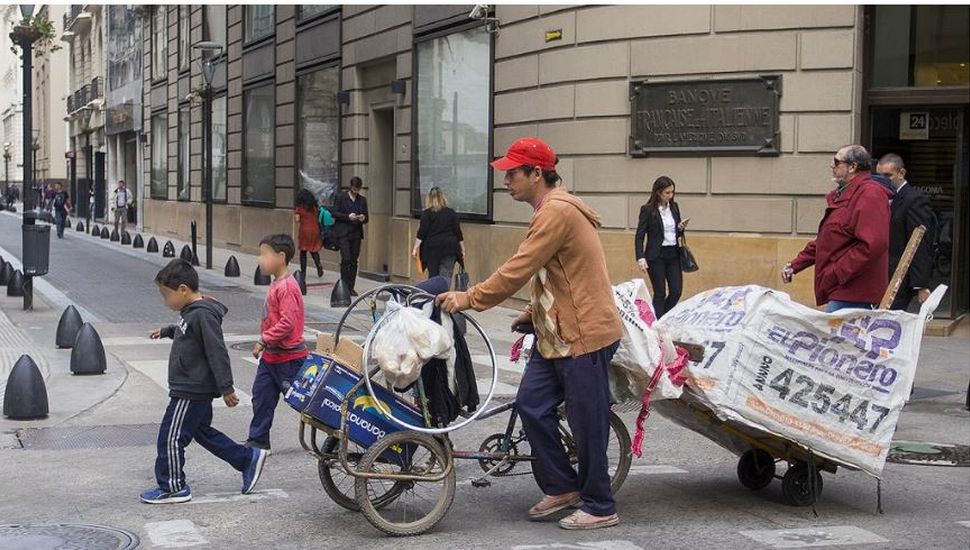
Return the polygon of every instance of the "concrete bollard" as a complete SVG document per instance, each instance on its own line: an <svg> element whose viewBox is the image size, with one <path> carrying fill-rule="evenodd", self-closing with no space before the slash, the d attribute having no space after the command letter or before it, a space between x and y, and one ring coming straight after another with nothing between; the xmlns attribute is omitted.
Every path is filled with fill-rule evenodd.
<svg viewBox="0 0 970 550"><path fill-rule="evenodd" d="M269 285L271 281L270 276L262 273L260 267L257 265L254 276L253 284L258 286L262 286Z"/></svg>
<svg viewBox="0 0 970 550"><path fill-rule="evenodd" d="M15 270L8 279L7 283L7 297L24 297L24 280L23 273L19 270Z"/></svg>
<svg viewBox="0 0 970 550"><path fill-rule="evenodd" d="M106 239L106 240L110 238L110 233L107 227L105 226L101 228L100 238L102 239Z"/></svg>
<svg viewBox="0 0 970 550"><path fill-rule="evenodd" d="M119 242L120 240L120 235L117 229L113 229L110 234L110 241L113 242Z"/></svg>
<svg viewBox="0 0 970 550"><path fill-rule="evenodd" d="M162 256L166 258L175 258L175 251L173 243L171 241L167 241L163 248L162 252Z"/></svg>
<svg viewBox="0 0 970 550"><path fill-rule="evenodd" d="M136 234L136 235L133 240L132 246L137 249L138 248L143 248L144 246L144 242L142 237L140 234Z"/></svg>
<svg viewBox="0 0 970 550"><path fill-rule="evenodd" d="M70 368L71 372L76 375L103 374L106 370L106 357L104 348L99 335L93 326L89 323L83 323L78 333L71 353Z"/></svg>
<svg viewBox="0 0 970 550"><path fill-rule="evenodd" d="M351 295L349 287L346 282L341 279L335 283L331 294L330 307L348 307L351 303Z"/></svg>
<svg viewBox="0 0 970 550"><path fill-rule="evenodd" d="M120 241L122 245L131 245L132 243L132 239L130 235L127 231L123 231L121 235L121 239Z"/></svg>
<svg viewBox="0 0 970 550"><path fill-rule="evenodd" d="M48 395L43 377L34 361L27 355L22 355L15 364L8 377L4 394L3 415L8 418L15 420L24 420L41 419L48 416L49 410Z"/></svg>
<svg viewBox="0 0 970 550"><path fill-rule="evenodd" d="M193 255L192 251L189 245L184 245L179 254L180 258L186 261L191 262Z"/></svg>
<svg viewBox="0 0 970 550"><path fill-rule="evenodd" d="M94 225L91 229L91 235L96 237L100 236L100 231L101 233L100 227L96 225Z"/></svg>
<svg viewBox="0 0 970 550"><path fill-rule="evenodd" d="M224 274L227 277L240 277L240 268L235 256L231 256L227 262L225 267Z"/></svg>
<svg viewBox="0 0 970 550"><path fill-rule="evenodd" d="M6 285L13 274L14 269L10 263L4 262L2 266L0 266L0 285Z"/></svg>
<svg viewBox="0 0 970 550"><path fill-rule="evenodd" d="M83 222L79 220L77 223L76 227L76 231L79 232L83 232L85 231L85 227Z"/></svg>
<svg viewBox="0 0 970 550"><path fill-rule="evenodd" d="M76 340L77 335L83 323L83 321L78 311L73 305L69 305L64 311L61 316L57 327L56 338L56 346L61 349L72 348Z"/></svg>

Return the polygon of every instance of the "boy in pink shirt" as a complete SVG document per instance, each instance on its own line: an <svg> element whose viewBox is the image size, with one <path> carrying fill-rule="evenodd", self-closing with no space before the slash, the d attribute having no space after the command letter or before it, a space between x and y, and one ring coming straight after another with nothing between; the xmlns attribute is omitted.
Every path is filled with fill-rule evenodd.
<svg viewBox="0 0 970 550"><path fill-rule="evenodd" d="M259 244L258 264L262 273L272 275L274 279L268 290L260 330L261 336L251 352L259 361L252 390L253 416L246 446L270 450L270 431L280 395L286 391L302 366L308 353L304 343L304 306L300 286L286 267L295 254L295 245L292 238L284 233L264 237Z"/></svg>

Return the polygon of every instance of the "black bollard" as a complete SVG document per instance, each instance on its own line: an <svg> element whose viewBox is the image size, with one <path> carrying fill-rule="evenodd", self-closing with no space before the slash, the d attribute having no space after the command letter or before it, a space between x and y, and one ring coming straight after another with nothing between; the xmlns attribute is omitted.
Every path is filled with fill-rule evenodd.
<svg viewBox="0 0 970 550"><path fill-rule="evenodd" d="M101 228L100 238L103 239L109 239L111 235L107 227L105 226Z"/></svg>
<svg viewBox="0 0 970 550"><path fill-rule="evenodd" d="M5 262L0 268L0 285L6 285L13 274L14 269L10 263Z"/></svg>
<svg viewBox="0 0 970 550"><path fill-rule="evenodd" d="M123 231L121 235L121 239L120 241L122 245L130 245L132 244L132 240L130 235L127 231Z"/></svg>
<svg viewBox="0 0 970 550"><path fill-rule="evenodd" d="M159 250L157 242L155 237L150 237L148 242L146 251L149 253L157 253Z"/></svg>
<svg viewBox="0 0 970 550"><path fill-rule="evenodd" d="M293 274L294 277L298 283L302 295L307 295L307 289L305 280L305 276L301 270L295 270Z"/></svg>
<svg viewBox="0 0 970 550"><path fill-rule="evenodd" d="M61 349L65 349L73 347L79 330L84 323L78 311L73 305L69 305L64 311L61 316L57 327L56 338L56 346Z"/></svg>
<svg viewBox="0 0 970 550"><path fill-rule="evenodd" d="M175 257L175 251L173 243L171 241L167 241L163 248L162 255L167 258L171 258Z"/></svg>
<svg viewBox="0 0 970 550"><path fill-rule="evenodd" d="M49 410L48 397L43 377L34 361L27 355L22 355L15 364L8 377L4 394L3 413L6 417L15 420L24 420L39 419L47 417Z"/></svg>
<svg viewBox="0 0 970 550"><path fill-rule="evenodd" d="M140 234L136 234L136 235L133 240L132 244L133 248L143 248L144 246L144 242L142 237Z"/></svg>
<svg viewBox="0 0 970 550"><path fill-rule="evenodd" d="M240 277L240 268L235 256L230 256L225 267L224 274L227 277Z"/></svg>
<svg viewBox="0 0 970 550"><path fill-rule="evenodd" d="M85 227L83 222L79 220L76 226L76 231L79 232L83 232L85 231Z"/></svg>
<svg viewBox="0 0 970 550"><path fill-rule="evenodd" d="M254 279L253 284L258 286L262 286L269 285L271 281L270 276L262 273L260 268L257 264L256 270L254 275Z"/></svg>
<svg viewBox="0 0 970 550"><path fill-rule="evenodd" d="M330 307L346 307L350 306L351 300L351 295L349 287L342 279L337 281L334 285L330 301Z"/></svg>
<svg viewBox="0 0 970 550"><path fill-rule="evenodd" d="M199 268L200 264L198 257L194 252L192 258L189 262L194 266Z"/></svg>
<svg viewBox="0 0 970 550"><path fill-rule="evenodd" d="M105 351L99 335L93 326L89 323L83 323L78 333L71 353L70 368L71 372L76 375L103 374L106 370L106 360Z"/></svg>
<svg viewBox="0 0 970 550"><path fill-rule="evenodd" d="M110 241L113 242L119 242L120 240L120 235L117 229L113 229L110 234Z"/></svg>
<svg viewBox="0 0 970 550"><path fill-rule="evenodd" d="M19 270L15 270L10 276L7 281L7 297L24 297L24 278L23 273Z"/></svg>
<svg viewBox="0 0 970 550"><path fill-rule="evenodd" d="M96 237L100 235L100 227L94 224L91 228L91 235Z"/></svg>
<svg viewBox="0 0 970 550"><path fill-rule="evenodd" d="M179 257L186 261L191 262L193 255L192 251L189 245L184 245L180 252Z"/></svg>

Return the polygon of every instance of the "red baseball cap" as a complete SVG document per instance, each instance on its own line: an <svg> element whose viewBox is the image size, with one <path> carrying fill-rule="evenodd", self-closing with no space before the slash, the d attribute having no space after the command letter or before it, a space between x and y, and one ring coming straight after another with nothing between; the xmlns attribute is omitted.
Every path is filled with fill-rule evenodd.
<svg viewBox="0 0 970 550"><path fill-rule="evenodd" d="M544 170L554 170L558 160L552 149L541 139L534 137L525 137L517 140L510 146L504 156L490 163L492 167L498 170L510 170L525 165L536 166Z"/></svg>

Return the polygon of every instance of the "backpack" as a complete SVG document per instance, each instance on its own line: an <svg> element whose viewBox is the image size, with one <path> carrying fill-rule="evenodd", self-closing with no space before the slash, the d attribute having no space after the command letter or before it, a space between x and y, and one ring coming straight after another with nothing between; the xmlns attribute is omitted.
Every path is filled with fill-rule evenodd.
<svg viewBox="0 0 970 550"><path fill-rule="evenodd" d="M339 250L339 245L335 229L335 221L331 212L325 207L320 206L317 220L324 248L333 251Z"/></svg>
<svg viewBox="0 0 970 550"><path fill-rule="evenodd" d="M56 193L53 199L53 204L54 208L58 209L62 209L65 204L65 198L63 193Z"/></svg>

